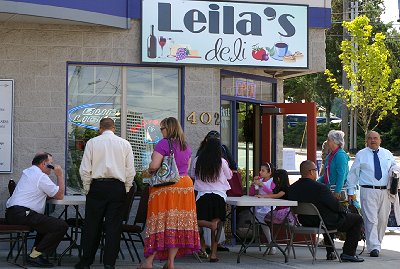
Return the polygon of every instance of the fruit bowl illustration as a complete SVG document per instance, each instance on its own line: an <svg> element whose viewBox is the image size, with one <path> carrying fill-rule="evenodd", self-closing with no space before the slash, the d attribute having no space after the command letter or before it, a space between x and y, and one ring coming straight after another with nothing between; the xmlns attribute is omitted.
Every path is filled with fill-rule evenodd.
<svg viewBox="0 0 400 269"><path fill-rule="evenodd" d="M192 49L190 45L186 44L175 44L177 45L172 45L170 49L170 55L167 57L174 57L178 60L182 60L186 58L201 58L200 54L199 56L199 51L197 50Z"/></svg>

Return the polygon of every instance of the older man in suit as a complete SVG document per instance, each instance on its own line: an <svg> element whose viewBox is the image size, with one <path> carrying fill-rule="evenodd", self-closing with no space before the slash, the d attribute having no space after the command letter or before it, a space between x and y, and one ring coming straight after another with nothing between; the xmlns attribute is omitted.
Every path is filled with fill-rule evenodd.
<svg viewBox="0 0 400 269"><path fill-rule="evenodd" d="M300 202L313 203L318 209L328 229L336 229L339 231L346 233L346 240L343 246L343 252L340 256L342 261L355 262L363 262L364 260L356 255L356 249L360 238L362 222L362 218L359 214L346 213L342 210L338 201L327 186L316 181L318 174L316 166L313 161L307 160L301 163L300 168L301 178L289 187L288 195L288 199ZM302 225L311 227L318 226L319 220L314 217L316 216L303 216L298 216L299 220ZM332 247L327 247L327 260L332 260L336 258ZM328 235L324 235L326 245L329 241Z"/></svg>

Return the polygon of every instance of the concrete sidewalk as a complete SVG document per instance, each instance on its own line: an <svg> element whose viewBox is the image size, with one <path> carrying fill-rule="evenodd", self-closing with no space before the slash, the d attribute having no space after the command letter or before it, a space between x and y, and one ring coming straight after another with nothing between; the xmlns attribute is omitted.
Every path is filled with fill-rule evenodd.
<svg viewBox="0 0 400 269"><path fill-rule="evenodd" d="M375 269L391 269L399 266L400 260L400 233L390 233L385 236L380 257L376 258L372 258L365 252L360 256L366 260L362 263L340 263L337 261L329 261L325 260L325 250L321 248L318 249L317 260L313 266L311 255L307 248L303 247L296 247L295 251L298 259L293 259L292 254L288 263L284 264L284 258L282 254L271 255L263 256L264 248L260 251L257 247L251 247L241 258L241 263L237 263L237 255L239 248L238 246L230 247L230 252L219 252L218 256L220 260L218 263L210 263L205 259L201 264L192 256L176 259L176 269L204 269L212 267L214 269L237 268L267 268L272 269L295 268L303 269L310 268L319 269L330 268L352 268ZM117 261L116 268L124 269L135 268L139 265L137 261L133 264L126 249L122 249L125 255L125 260L119 259ZM65 256L62 261L62 266L55 266L54 268L64 269L69 268L73 268L73 265L78 261L77 252L75 249L72 256ZM19 268L6 262L6 250L3 248L0 252L0 268ZM92 268L104 268L99 262L99 256L97 255L95 262ZM153 268L162 268L163 262L156 261ZM337 250L341 253L342 241L336 241ZM143 249L139 247L139 253L143 253ZM363 245L359 245L360 252ZM60 245L60 250L64 247Z"/></svg>

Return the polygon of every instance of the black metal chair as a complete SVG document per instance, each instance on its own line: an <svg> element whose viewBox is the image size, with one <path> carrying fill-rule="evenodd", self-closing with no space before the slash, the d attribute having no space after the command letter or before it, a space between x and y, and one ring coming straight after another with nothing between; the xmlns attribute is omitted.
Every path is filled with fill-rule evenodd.
<svg viewBox="0 0 400 269"><path fill-rule="evenodd" d="M298 207L291 207L291 211L296 214L301 215L316 216L319 220L319 224L315 227L307 227L303 226L299 223L291 227L291 237L289 245L289 253L290 251L290 246L293 250L294 258L296 258L293 246L294 246L294 238L296 234L300 234L304 235L304 241L300 242L296 242L296 245L301 244L306 244L310 251L312 255L313 259L313 265L316 259L317 251L318 247L327 247L327 245L323 245L319 244L319 234L333 234L338 231L335 229L328 229L323 220L317 208L314 204L310 203L298 203ZM328 246L332 247L340 263L341 261L340 256L338 253L333 240L332 240L331 236L328 236L330 243ZM315 235L318 237L315 240Z"/></svg>
<svg viewBox="0 0 400 269"><path fill-rule="evenodd" d="M141 234L144 230L147 217L147 212L149 196L149 188L147 185L142 191L138 207L135 218L133 224L128 224L129 216L129 212L126 216L125 222L122 227L122 231L121 238L124 241L127 248L133 261L135 261L131 251L128 243L132 243L131 244L140 263L141 259L139 255L136 247L134 243L139 241L144 247L144 242L143 238Z"/></svg>
<svg viewBox="0 0 400 269"><path fill-rule="evenodd" d="M23 225L16 225L8 224L5 218L0 218L0 241L5 242L9 242L10 246L9 247L9 252L7 256L7 262L13 257L13 252L16 245L17 245L17 254L13 260L13 264L18 265L17 261L22 251L23 262L23 266L25 266L27 257L27 241L29 233L33 230L29 226ZM8 185L9 187L9 195L11 196L14 191L16 186L14 181L11 178Z"/></svg>

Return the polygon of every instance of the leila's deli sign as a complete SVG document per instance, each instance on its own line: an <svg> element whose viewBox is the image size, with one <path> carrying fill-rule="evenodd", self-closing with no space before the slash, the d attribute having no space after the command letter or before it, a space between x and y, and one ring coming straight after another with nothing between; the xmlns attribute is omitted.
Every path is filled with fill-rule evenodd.
<svg viewBox="0 0 400 269"><path fill-rule="evenodd" d="M230 2L187 1L165 0L143 0L142 5L142 62L161 63L225 65L298 68L308 68L308 30L307 26L308 6L304 5L293 5L258 3Z"/></svg>

